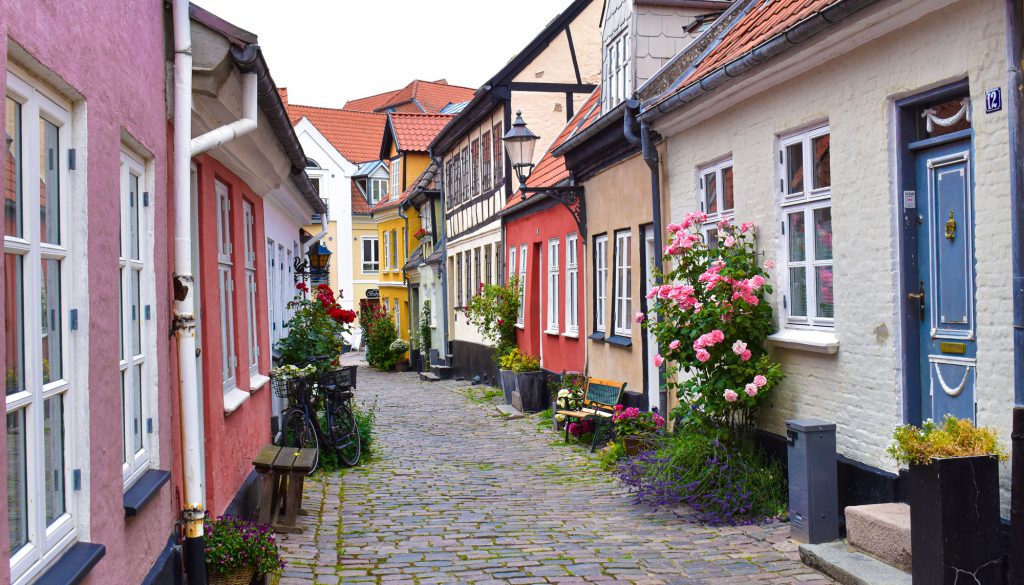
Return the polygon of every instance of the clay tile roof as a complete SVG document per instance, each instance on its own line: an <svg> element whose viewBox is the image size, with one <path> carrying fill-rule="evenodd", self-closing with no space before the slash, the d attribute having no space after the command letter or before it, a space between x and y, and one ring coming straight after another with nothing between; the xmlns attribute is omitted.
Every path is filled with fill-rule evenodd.
<svg viewBox="0 0 1024 585"><path fill-rule="evenodd" d="M439 113L446 105L470 100L476 91L472 88L450 85L443 79L435 82L415 80L402 88L347 102L343 109L357 111L372 111L381 112L391 109L404 112L416 112L432 114Z"/></svg>
<svg viewBox="0 0 1024 585"><path fill-rule="evenodd" d="M600 93L599 87L587 99L576 114L566 125L537 164L527 180L527 186L533 188L553 187L569 178L569 172L566 167L563 157L554 155L552 151L590 125L601 116ZM534 197L539 194L535 192L527 193L524 199L520 191L513 195L503 209L508 209Z"/></svg>
<svg viewBox="0 0 1024 585"><path fill-rule="evenodd" d="M289 104L287 108L289 118L293 125L304 117L308 119L327 140L348 160L353 163L360 163L379 159L380 143L386 119L384 114Z"/></svg>
<svg viewBox="0 0 1024 585"><path fill-rule="evenodd" d="M712 49L684 75L683 79L676 83L676 90L660 97L656 104L679 92L687 86L748 53L757 47L809 17L840 0L753 0L744 13L721 36L717 45Z"/></svg>
<svg viewBox="0 0 1024 585"><path fill-rule="evenodd" d="M396 94L402 90L398 89L348 101L343 107L343 110L371 112L376 110L386 104Z"/></svg>
<svg viewBox="0 0 1024 585"><path fill-rule="evenodd" d="M398 198L394 199L387 198L383 199L376 205L372 206L371 211L375 213L390 209L399 205L409 197L413 191L414 185L407 188Z"/></svg>
<svg viewBox="0 0 1024 585"><path fill-rule="evenodd" d="M371 212L371 206L363 195L355 179L351 181L351 197L352 213L360 215L369 215Z"/></svg>
<svg viewBox="0 0 1024 585"><path fill-rule="evenodd" d="M446 114L422 114L395 112L390 112L389 115L397 144L399 150L406 152L412 151L421 152L427 152L431 142L438 133L455 116Z"/></svg>

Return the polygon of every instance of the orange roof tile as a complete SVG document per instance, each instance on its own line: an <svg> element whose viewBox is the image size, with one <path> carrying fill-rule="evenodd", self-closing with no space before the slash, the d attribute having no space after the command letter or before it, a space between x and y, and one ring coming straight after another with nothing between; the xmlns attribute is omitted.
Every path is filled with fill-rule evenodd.
<svg viewBox="0 0 1024 585"><path fill-rule="evenodd" d="M402 89L396 89L366 97L348 101L341 109L352 111L360 111L371 112L376 110L385 104L396 94Z"/></svg>
<svg viewBox="0 0 1024 585"><path fill-rule="evenodd" d="M352 213L354 214L367 215L371 213L371 206L364 196L355 179L351 179L351 197Z"/></svg>
<svg viewBox="0 0 1024 585"><path fill-rule="evenodd" d="M438 113L446 106L452 103L458 103L470 100L475 93L475 89L461 86L450 85L444 79L432 82L420 80L415 80L402 88L347 102L343 108L345 110L382 112L389 109L408 112L416 112L432 114Z"/></svg>
<svg viewBox="0 0 1024 585"><path fill-rule="evenodd" d="M454 116L449 114L422 114L398 112L389 112L389 117L399 151L409 151L426 152L432 140Z"/></svg>
<svg viewBox="0 0 1024 585"><path fill-rule="evenodd" d="M697 63L679 85L676 90L657 99L655 103L659 103L700 79L709 75L718 69L743 56L772 38L783 33L803 20L839 1L840 0L753 0L746 13L738 18L724 33L715 47Z"/></svg>
<svg viewBox="0 0 1024 585"><path fill-rule="evenodd" d="M303 117L307 118L318 130L348 161L355 163L361 163L379 159L380 145L386 119L384 114L289 104L287 106L290 121L294 125Z"/></svg>
<svg viewBox="0 0 1024 585"><path fill-rule="evenodd" d="M554 187L570 177L563 157L554 155L552 151L565 142L589 126L601 116L600 87L591 94L571 120L565 126L535 167L526 181L527 187L534 188ZM508 209L539 194L535 192L526 193L524 198L521 192L517 191L506 204L504 209Z"/></svg>

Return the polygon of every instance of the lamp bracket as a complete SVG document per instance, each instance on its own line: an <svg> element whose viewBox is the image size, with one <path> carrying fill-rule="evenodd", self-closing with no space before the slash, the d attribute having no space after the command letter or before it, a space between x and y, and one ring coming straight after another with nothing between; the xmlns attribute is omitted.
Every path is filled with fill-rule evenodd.
<svg viewBox="0 0 1024 585"><path fill-rule="evenodd" d="M538 188L521 188L520 191L524 193L545 193L549 197L559 202L568 210L575 220L581 237L586 238L586 210L583 186L557 186L556 187Z"/></svg>

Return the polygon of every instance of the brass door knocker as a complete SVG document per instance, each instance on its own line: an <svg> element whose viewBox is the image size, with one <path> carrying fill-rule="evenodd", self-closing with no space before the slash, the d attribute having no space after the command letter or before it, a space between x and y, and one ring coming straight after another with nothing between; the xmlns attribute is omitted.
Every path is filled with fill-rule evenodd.
<svg viewBox="0 0 1024 585"><path fill-rule="evenodd" d="M953 210L949 210L949 217L945 224L945 238L951 241L955 239L955 235L957 223L954 218L954 214Z"/></svg>

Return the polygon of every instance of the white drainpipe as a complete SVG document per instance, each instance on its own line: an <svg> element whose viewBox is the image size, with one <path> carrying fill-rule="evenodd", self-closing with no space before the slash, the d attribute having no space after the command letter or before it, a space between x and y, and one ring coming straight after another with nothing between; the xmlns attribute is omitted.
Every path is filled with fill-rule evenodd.
<svg viewBox="0 0 1024 585"><path fill-rule="evenodd" d="M191 169L192 157L256 129L257 98L255 74L243 74L243 119L213 130L195 139L191 139L192 81L192 62L189 0L172 0L174 51L173 168L174 226L174 281L175 287L174 326L177 338L181 419L182 461L184 496L184 526L186 565L191 585L206 585L203 519L205 513L205 491L202 474L203 447L200 430L203 419L200 407L198 384L194 276L192 272Z"/></svg>
<svg viewBox="0 0 1024 585"><path fill-rule="evenodd" d="M303 256L305 256L309 249L323 238L328 233L328 215L326 212L321 214L321 226L323 230L304 243L302 248Z"/></svg>

